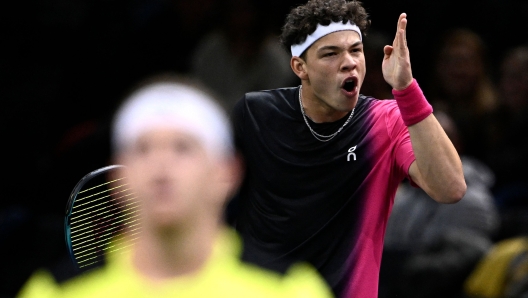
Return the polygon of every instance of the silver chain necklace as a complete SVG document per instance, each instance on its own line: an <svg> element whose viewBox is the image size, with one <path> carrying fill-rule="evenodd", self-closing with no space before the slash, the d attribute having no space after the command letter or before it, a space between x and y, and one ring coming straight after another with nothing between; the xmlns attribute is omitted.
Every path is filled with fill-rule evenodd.
<svg viewBox="0 0 528 298"><path fill-rule="evenodd" d="M302 90L302 86L303 85L299 86L299 102L301 111L305 122L313 136L318 140L322 142L326 142L331 140L349 123L352 118L354 114L355 106L352 110L349 117L348 118L340 128L334 133L330 135L323 135L319 134L313 130L309 124L307 117L305 113L301 98Z"/></svg>

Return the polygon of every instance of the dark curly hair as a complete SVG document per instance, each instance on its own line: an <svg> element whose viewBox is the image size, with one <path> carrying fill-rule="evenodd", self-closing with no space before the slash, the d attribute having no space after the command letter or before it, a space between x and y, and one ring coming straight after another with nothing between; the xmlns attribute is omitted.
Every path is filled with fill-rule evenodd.
<svg viewBox="0 0 528 298"><path fill-rule="evenodd" d="M305 4L297 7L291 10L286 19L280 38L282 44L288 52L292 45L301 43L305 41L308 35L314 32L318 24L324 25L328 25L332 22L337 22L341 21L346 24L349 21L357 25L365 36L367 30L370 25L370 19L365 9L360 1L334 0L310 0Z"/></svg>

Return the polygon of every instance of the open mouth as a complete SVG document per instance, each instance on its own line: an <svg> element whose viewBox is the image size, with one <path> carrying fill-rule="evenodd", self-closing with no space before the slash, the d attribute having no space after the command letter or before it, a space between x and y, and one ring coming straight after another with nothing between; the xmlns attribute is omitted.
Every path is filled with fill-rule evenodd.
<svg viewBox="0 0 528 298"><path fill-rule="evenodd" d="M353 92L356 87L357 83L355 79L353 78L350 78L346 79L342 86L343 89L348 92Z"/></svg>

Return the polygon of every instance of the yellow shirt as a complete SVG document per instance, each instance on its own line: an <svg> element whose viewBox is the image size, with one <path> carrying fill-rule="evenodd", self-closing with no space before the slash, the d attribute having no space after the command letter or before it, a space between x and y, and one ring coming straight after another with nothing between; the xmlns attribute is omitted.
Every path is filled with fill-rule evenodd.
<svg viewBox="0 0 528 298"><path fill-rule="evenodd" d="M333 297L332 292L313 267L306 264L295 265L283 276L240 261L241 243L234 231L225 231L216 243L211 257L201 270L191 275L175 277L162 283L154 283L140 275L132 265L130 253L117 254L110 256L108 262L104 267L96 269L58 285L47 271L36 271L19 293L18 298L45 297L72 297L76 298L89 297L201 297L247 297L251 298L270 297Z"/></svg>

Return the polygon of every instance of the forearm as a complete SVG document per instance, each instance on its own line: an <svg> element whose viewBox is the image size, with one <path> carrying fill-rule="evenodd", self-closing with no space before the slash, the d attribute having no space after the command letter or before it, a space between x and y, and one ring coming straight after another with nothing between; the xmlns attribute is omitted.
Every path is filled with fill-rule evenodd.
<svg viewBox="0 0 528 298"><path fill-rule="evenodd" d="M435 200L442 203L454 203L461 199L466 190L466 186L459 155L443 129L432 113L421 121L408 127L412 145L416 160L411 166L410 173L413 180Z"/></svg>
<svg viewBox="0 0 528 298"><path fill-rule="evenodd" d="M427 102L421 90L415 81L409 87L401 91L392 91L398 104L403 119L408 128L413 149L416 159L409 170L411 178L434 199L439 202L446 203L450 203L458 201L464 195L466 187L459 155L443 129L432 113L432 108Z"/></svg>

